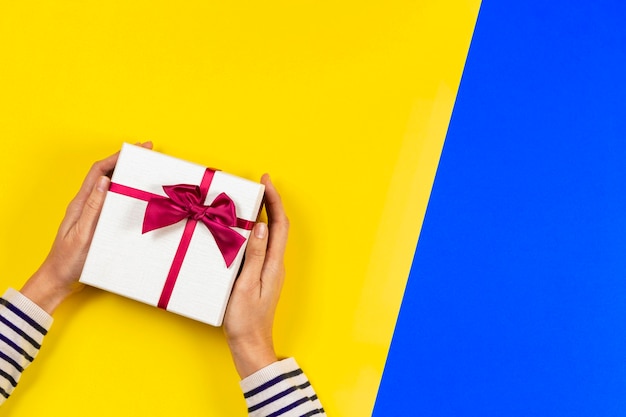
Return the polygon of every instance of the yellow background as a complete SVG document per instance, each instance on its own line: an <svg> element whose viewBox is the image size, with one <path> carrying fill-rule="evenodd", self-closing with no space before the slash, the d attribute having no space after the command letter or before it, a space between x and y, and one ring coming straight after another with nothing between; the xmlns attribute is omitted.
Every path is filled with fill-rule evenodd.
<svg viewBox="0 0 626 417"><path fill-rule="evenodd" d="M288 274L276 320L275 341L280 356L295 356L310 378L329 416L365 416L371 413L421 223L479 7L479 0L421 1L288 1L249 2L191 1L186 2L106 1L4 1L0 2L0 291L9 286L19 288L45 257L66 207L93 161L116 151L124 141L154 140L156 150L255 180L269 171L282 194L292 225L286 262ZM221 330L88 287L61 306L39 356L0 413L9 416L228 416L245 415L245 405Z"/></svg>

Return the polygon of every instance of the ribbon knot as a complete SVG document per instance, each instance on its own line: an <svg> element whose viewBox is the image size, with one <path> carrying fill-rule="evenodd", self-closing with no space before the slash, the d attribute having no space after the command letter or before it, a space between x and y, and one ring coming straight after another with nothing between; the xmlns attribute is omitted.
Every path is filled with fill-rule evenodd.
<svg viewBox="0 0 626 417"><path fill-rule="evenodd" d="M203 223L213 236L228 268L232 264L246 238L231 228L238 226L235 204L227 194L222 192L208 205L204 205L205 196L198 185L181 184L162 187L168 197L154 196L148 200L143 223L142 234L177 223L185 219Z"/></svg>
<svg viewBox="0 0 626 417"><path fill-rule="evenodd" d="M197 221L200 221L203 217L207 215L207 209L210 207L206 206L196 206L188 205L187 209L191 217L192 218Z"/></svg>

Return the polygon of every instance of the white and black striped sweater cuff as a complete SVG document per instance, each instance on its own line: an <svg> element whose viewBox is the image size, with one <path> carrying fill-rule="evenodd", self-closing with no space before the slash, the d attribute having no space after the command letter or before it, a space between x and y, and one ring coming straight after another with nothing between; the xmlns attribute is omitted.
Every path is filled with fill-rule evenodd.
<svg viewBox="0 0 626 417"><path fill-rule="evenodd" d="M311 385L306 376L292 357L274 363L243 379L240 383L248 407L249 417L270 417L279 416L286 417L299 416L325 416L324 410Z"/></svg>
<svg viewBox="0 0 626 417"><path fill-rule="evenodd" d="M8 289L0 300L0 405L8 398L17 384L24 369L32 363L40 348L44 337L51 325L53 320L51 316L30 300L14 289Z"/></svg>

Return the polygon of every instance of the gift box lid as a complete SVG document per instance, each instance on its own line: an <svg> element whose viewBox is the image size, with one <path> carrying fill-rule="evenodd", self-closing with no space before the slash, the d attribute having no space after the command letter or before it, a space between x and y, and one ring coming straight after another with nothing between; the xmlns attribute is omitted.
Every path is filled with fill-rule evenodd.
<svg viewBox="0 0 626 417"><path fill-rule="evenodd" d="M232 262L229 267L217 242L225 240L213 234L224 230L224 225L217 225L213 231L201 220L189 218L143 233L144 216L149 203L147 199L152 198L169 205L172 199L163 186L186 185L190 189L205 183L210 172L210 184L202 205L206 207L224 199L222 192L230 199L241 222L249 221L250 226L256 219L260 209L264 192L264 185L219 171L207 171L206 167L136 146L124 143L112 179L111 189L107 194L81 277L80 282L137 300L153 306L163 305L164 289L169 286L171 293L166 303L166 310L216 326L221 325L230 293L241 264L250 231L239 227L229 227L225 236L232 236L233 231L245 239L240 248L234 252ZM188 248L180 258L181 244L187 238ZM156 221L160 223L167 214L157 214Z"/></svg>

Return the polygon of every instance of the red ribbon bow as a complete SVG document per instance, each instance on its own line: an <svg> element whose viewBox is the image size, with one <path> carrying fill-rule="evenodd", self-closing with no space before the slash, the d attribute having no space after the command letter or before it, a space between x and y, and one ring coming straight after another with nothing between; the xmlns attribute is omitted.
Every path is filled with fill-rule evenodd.
<svg viewBox="0 0 626 417"><path fill-rule="evenodd" d="M183 234L168 274L157 306L166 309L188 248L197 222L203 222L212 234L228 268L232 264L245 240L243 236L230 227L235 227L252 230L254 222L243 219L237 218L235 204L226 193L220 193L208 207L203 204L216 171L207 168L199 186L186 184L163 186L166 197L115 183L111 184L109 191L135 198L148 202L143 222L142 233L146 233L153 230L174 224L182 220L187 219Z"/></svg>
<svg viewBox="0 0 626 417"><path fill-rule="evenodd" d="M213 236L218 247L224 258L227 267L230 267L246 239L232 228L238 226L235 204L229 196L222 192L207 206L203 205L204 199L199 186L184 184L178 185L162 186L168 197L156 196L150 199L146 208L142 231L144 233L171 225L188 218L201 222L207 227Z"/></svg>

